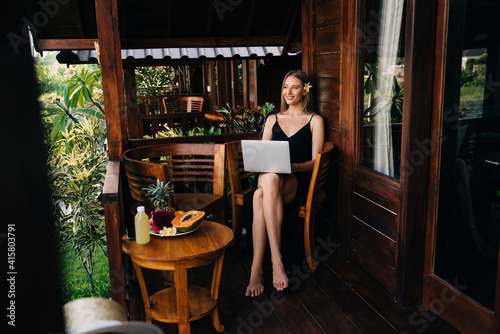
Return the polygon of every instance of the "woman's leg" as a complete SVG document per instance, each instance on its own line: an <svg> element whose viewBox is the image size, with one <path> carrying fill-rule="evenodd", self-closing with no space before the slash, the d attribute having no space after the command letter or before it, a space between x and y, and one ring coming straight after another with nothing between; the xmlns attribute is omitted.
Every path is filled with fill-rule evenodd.
<svg viewBox="0 0 500 334"><path fill-rule="evenodd" d="M271 251L271 258L273 266L273 285L278 290L282 290L288 287L288 278L285 272L282 260L281 245L281 232L283 221L283 211L284 205L290 202L296 194L297 181L294 175L284 178L274 174L265 174L259 181L259 186L262 185L263 193L263 207L264 219L266 226L267 234Z"/></svg>
<svg viewBox="0 0 500 334"><path fill-rule="evenodd" d="M281 229L283 218L283 205L289 203L295 195L297 184L296 178L292 176L285 179L276 174L269 173L259 175L259 186L254 195L253 203L254 207L254 216L252 232L253 236L254 256L252 265L250 282L246 292L246 296L255 296L263 293L262 274L262 264L266 245L268 240L271 251L271 258L273 266L273 284L277 290L282 290L288 287L288 278L285 272L282 260L281 249Z"/></svg>
<svg viewBox="0 0 500 334"><path fill-rule="evenodd" d="M260 295L264 289L262 277L263 273L263 261L267 240L267 235L262 206L263 192L261 188L259 188L254 192L253 203L253 222L252 227L253 249L253 257L250 281L246 291L245 295L253 297Z"/></svg>

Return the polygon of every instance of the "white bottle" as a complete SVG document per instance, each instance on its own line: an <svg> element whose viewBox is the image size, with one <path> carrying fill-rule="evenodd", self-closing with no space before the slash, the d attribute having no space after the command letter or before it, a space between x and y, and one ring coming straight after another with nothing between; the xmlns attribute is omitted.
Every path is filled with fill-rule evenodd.
<svg viewBox="0 0 500 334"><path fill-rule="evenodd" d="M138 206L137 209L137 213L135 216L135 228L136 242L139 244L146 244L150 242L149 225L149 218L147 214L145 212L145 207L143 206Z"/></svg>

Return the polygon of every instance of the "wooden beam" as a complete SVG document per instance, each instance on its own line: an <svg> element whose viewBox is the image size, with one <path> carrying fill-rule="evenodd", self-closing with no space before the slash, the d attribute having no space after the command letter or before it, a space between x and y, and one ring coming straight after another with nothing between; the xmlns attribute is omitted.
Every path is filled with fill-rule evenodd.
<svg viewBox="0 0 500 334"><path fill-rule="evenodd" d="M254 59L249 59L247 65L248 63L248 104L250 108L255 108L258 106L257 81L257 76L258 60Z"/></svg>
<svg viewBox="0 0 500 334"><path fill-rule="evenodd" d="M120 207L121 202L120 183L120 161L115 160L108 163L106 175L103 190L103 200L106 228L110 282L111 291L112 295L112 299L116 301L126 310L125 277L125 268L122 259L123 255L121 251L121 236L124 235L124 227L122 224L122 210Z"/></svg>
<svg viewBox="0 0 500 334"><path fill-rule="evenodd" d="M105 185L106 194L105 214L109 268L111 275L112 283L111 296L116 301L127 311L125 288L120 288L125 280L120 240L122 235L120 208L118 203L109 200L110 193L117 194L116 188L118 183L116 178L119 173L119 161L122 160L126 137L126 125L124 109L124 87L119 30L117 0L95 0L97 27L100 52L100 57L107 135L109 160L118 162L109 166L107 178L108 184ZM111 180L114 186L112 192L108 191ZM110 180L111 174L114 175Z"/></svg>
<svg viewBox="0 0 500 334"><path fill-rule="evenodd" d="M302 69L313 81L314 79L312 54L313 50L313 11L313 7L312 0L306 0L301 3L302 10L301 11L301 21L302 27L309 27L306 29L302 29Z"/></svg>
<svg viewBox="0 0 500 334"><path fill-rule="evenodd" d="M405 85L404 98L401 147L401 173L400 180L401 194L397 246L397 261L396 268L398 280L398 287L394 297L400 306L414 305L421 302L423 283L423 266L425 239L425 228L424 224L426 207L426 183L428 179L429 163L429 153L422 154L422 159L418 158L418 163L412 163L412 155L417 152L423 152L420 144L432 138L430 129L433 91L431 83L433 78L434 64L436 13L437 7L435 3L417 1L406 7L405 50L405 68L404 72L405 80L410 85ZM423 54L420 50L427 50Z"/></svg>
<svg viewBox="0 0 500 334"><path fill-rule="evenodd" d="M67 50L81 50L94 49L94 43L98 39L37 39L37 51L46 51Z"/></svg>
<svg viewBox="0 0 500 334"><path fill-rule="evenodd" d="M126 132L124 106L124 88L122 64L121 53L121 44L119 36L117 0L95 0L96 14L100 51L100 59L103 82L104 103L105 107L108 145L108 152L110 160L121 160L126 136Z"/></svg>
<svg viewBox="0 0 500 334"><path fill-rule="evenodd" d="M237 37L233 36L227 37L201 37L179 38L146 38L138 39L126 38L121 41L121 47L125 49L159 48L178 47L226 47L253 46L257 45L262 46L279 46L284 45L287 35L279 35L277 36L245 36ZM37 39L38 51L43 51L89 49L94 49L94 42L97 39Z"/></svg>

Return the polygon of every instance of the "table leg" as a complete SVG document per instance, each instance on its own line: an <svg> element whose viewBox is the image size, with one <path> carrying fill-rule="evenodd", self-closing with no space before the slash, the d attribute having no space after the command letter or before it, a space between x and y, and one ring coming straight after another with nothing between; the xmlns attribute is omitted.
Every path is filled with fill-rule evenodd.
<svg viewBox="0 0 500 334"><path fill-rule="evenodd" d="M152 320L150 314L150 305L149 298L142 271L142 269L132 258L133 265L137 276L141 291L141 294L143 298L143 301L145 309L146 322L151 323L152 323Z"/></svg>
<svg viewBox="0 0 500 334"><path fill-rule="evenodd" d="M215 262L212 281L211 292L211 298L218 303L218 295L220 282L223 263L224 254L223 252L219 259ZM224 332L224 326L220 322L218 311L218 304L214 309L211 314L212 319L215 329L219 332Z"/></svg>
<svg viewBox="0 0 500 334"><path fill-rule="evenodd" d="M180 263L176 264L174 274L174 280L176 292L176 296L177 308L179 323L179 334L190 334L189 308L188 293L187 270L185 263Z"/></svg>

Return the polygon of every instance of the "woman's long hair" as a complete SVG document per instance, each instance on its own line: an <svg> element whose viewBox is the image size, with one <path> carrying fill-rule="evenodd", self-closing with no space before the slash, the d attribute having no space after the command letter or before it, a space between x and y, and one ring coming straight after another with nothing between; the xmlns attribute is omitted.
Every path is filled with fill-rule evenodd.
<svg viewBox="0 0 500 334"><path fill-rule="evenodd" d="M281 96L281 101L280 112L283 112L288 109L288 105L283 94L283 90L285 83L286 79L290 76L292 76L300 80L303 86L307 83L310 83L309 79L307 75L304 71L296 69L298 70L292 70L287 73L284 78L282 83ZM311 92L308 92L302 99L302 109L305 113L309 113L313 112L313 107L312 98Z"/></svg>

